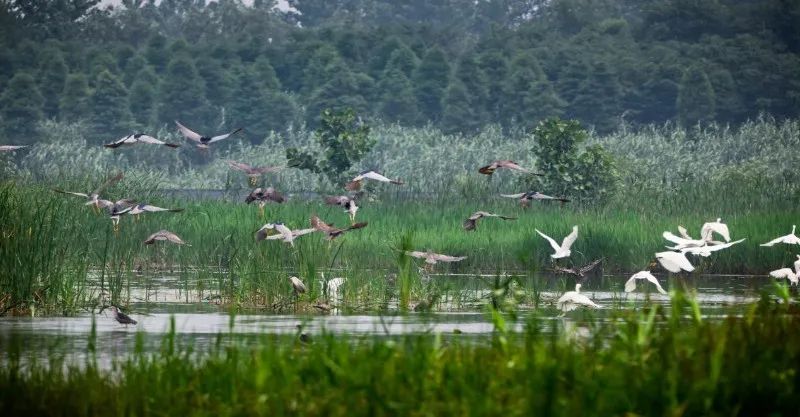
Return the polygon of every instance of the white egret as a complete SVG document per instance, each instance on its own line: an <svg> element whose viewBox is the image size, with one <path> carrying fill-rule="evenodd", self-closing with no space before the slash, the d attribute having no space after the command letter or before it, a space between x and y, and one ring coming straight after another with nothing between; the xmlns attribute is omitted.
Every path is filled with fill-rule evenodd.
<svg viewBox="0 0 800 417"><path fill-rule="evenodd" d="M593 308L602 308L601 306L595 303L585 295L580 293L581 284L577 283L574 291L568 291L559 298L557 302L557 307L563 312L568 312L582 306Z"/></svg>
<svg viewBox="0 0 800 417"><path fill-rule="evenodd" d="M654 284L659 293L663 294L667 294L667 291L664 290L655 276L649 271L641 271L632 275L626 283L624 288L625 292L631 292L635 290L637 280L646 280Z"/></svg>
<svg viewBox="0 0 800 417"><path fill-rule="evenodd" d="M678 252L668 251L664 252L655 253L655 257L662 266L669 271L674 273L678 273L682 271L692 272L694 268L686 257L684 253Z"/></svg>
<svg viewBox="0 0 800 417"><path fill-rule="evenodd" d="M536 232L543 237L549 242L555 253L550 256L555 259L570 257L571 252L570 248L576 240L578 236L578 226L576 225L572 227L572 232L564 238L560 246L555 240L539 231L538 229L535 229Z"/></svg>
<svg viewBox="0 0 800 417"><path fill-rule="evenodd" d="M760 246L769 247L779 243L788 244L795 244L800 245L800 239L795 235L796 225L792 225L792 230L790 234L779 237L768 242L760 245Z"/></svg>
<svg viewBox="0 0 800 417"><path fill-rule="evenodd" d="M714 245L707 245L696 247L689 247L681 249L681 253L688 253L701 256L706 257L710 256L712 252L713 252L728 248L745 240L744 238L739 240L727 243Z"/></svg>
<svg viewBox="0 0 800 417"><path fill-rule="evenodd" d="M727 225L721 222L721 218L717 218L715 222L708 222L703 225L701 229L701 238L707 241L711 241L713 237L712 235L716 233L723 237L726 242L730 242L730 235L729 230Z"/></svg>
<svg viewBox="0 0 800 417"><path fill-rule="evenodd" d="M769 276L775 278L784 279L788 279L792 285L797 285L800 280L796 272L789 268L783 268L769 272Z"/></svg>

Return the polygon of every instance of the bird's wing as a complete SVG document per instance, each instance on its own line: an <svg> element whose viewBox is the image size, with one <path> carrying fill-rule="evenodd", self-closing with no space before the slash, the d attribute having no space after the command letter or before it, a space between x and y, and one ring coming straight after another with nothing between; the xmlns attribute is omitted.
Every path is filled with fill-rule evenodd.
<svg viewBox="0 0 800 417"><path fill-rule="evenodd" d="M120 181L123 177L123 172L120 172L110 177L104 182L98 188L94 190L92 194L100 194L103 190Z"/></svg>
<svg viewBox="0 0 800 417"><path fill-rule="evenodd" d="M774 245L778 243L782 243L785 236L782 236L760 245L761 246L769 247Z"/></svg>
<svg viewBox="0 0 800 417"><path fill-rule="evenodd" d="M658 292L662 294L667 294L667 293L660 284L656 277L652 275L652 274L648 272L645 276L647 280L655 285Z"/></svg>
<svg viewBox="0 0 800 417"><path fill-rule="evenodd" d="M406 255L417 258L425 258L427 257L427 253L426 252L416 251L405 251Z"/></svg>
<svg viewBox="0 0 800 417"><path fill-rule="evenodd" d="M728 248L745 240L745 238L739 240L723 244L715 245L709 245L705 247L707 250L711 252L720 250Z"/></svg>
<svg viewBox="0 0 800 417"><path fill-rule="evenodd" d="M624 287L624 291L627 292L631 292L635 290L636 286L636 281L638 278L638 273L630 277L626 282Z"/></svg>
<svg viewBox="0 0 800 417"><path fill-rule="evenodd" d="M683 245L687 244L688 239L684 239L675 235L669 231L665 231L662 235L665 239L679 245Z"/></svg>
<svg viewBox="0 0 800 417"><path fill-rule="evenodd" d="M362 180L358 179L360 180L354 180L347 183L344 188L349 191L359 191L362 185Z"/></svg>
<svg viewBox="0 0 800 417"><path fill-rule="evenodd" d="M1 146L0 147L0 152L9 151L11 151L27 147L29 145L3 145Z"/></svg>
<svg viewBox="0 0 800 417"><path fill-rule="evenodd" d="M187 139L194 141L201 144L201 135L193 131L180 123L176 120L175 122L183 136Z"/></svg>
<svg viewBox="0 0 800 417"><path fill-rule="evenodd" d="M537 233L548 241L553 250L558 252L561 248L555 240L539 231L538 229L534 229Z"/></svg>
<svg viewBox="0 0 800 417"><path fill-rule="evenodd" d="M264 197L270 200L278 203L282 203L286 201L286 198L279 192L273 188L269 186L264 193Z"/></svg>
<svg viewBox="0 0 800 417"><path fill-rule="evenodd" d="M293 234L295 238L296 237L304 235L318 231L317 229L313 228L308 228L306 229L293 230L292 233Z"/></svg>
<svg viewBox="0 0 800 417"><path fill-rule="evenodd" d="M310 218L310 223L313 228L320 231L327 232L325 233L335 230L331 225L329 225L320 219L319 218L319 217L315 215Z"/></svg>
<svg viewBox="0 0 800 417"><path fill-rule="evenodd" d="M110 143L102 145L105 147L110 148L116 148L121 146L133 138L132 134L124 137ZM135 140L132 142L135 143Z"/></svg>
<svg viewBox="0 0 800 417"><path fill-rule="evenodd" d="M135 139L139 142L150 144L163 145L167 144L166 143L154 137L147 135L140 135Z"/></svg>
<svg viewBox="0 0 800 417"><path fill-rule="evenodd" d="M250 172L253 173L262 174L270 172L275 172L279 171L285 167L279 166L265 166L263 167L251 167L251 168Z"/></svg>
<svg viewBox="0 0 800 417"><path fill-rule="evenodd" d="M579 270L581 274L585 274L586 272L590 271L596 267L597 265L603 261L603 257L594 261L587 265L580 268Z"/></svg>
<svg viewBox="0 0 800 417"><path fill-rule="evenodd" d="M523 172L528 173L530 173L530 171L520 166L516 163L512 161L508 160L510 161L502 161L498 164L500 168L501 167L502 167Z"/></svg>
<svg viewBox="0 0 800 417"><path fill-rule="evenodd" d="M347 203L350 199L348 197L344 196L326 196L324 199L325 203L331 205L343 205Z"/></svg>
<svg viewBox="0 0 800 417"><path fill-rule="evenodd" d="M54 188L53 191L64 194L68 194L82 197L87 198L91 197L88 194L76 192L66 191Z"/></svg>
<svg viewBox="0 0 800 417"><path fill-rule="evenodd" d="M693 272L694 268L683 253L675 252L662 252L660 253L656 253L656 257L664 268L673 273L677 273L683 270L689 272Z"/></svg>
<svg viewBox="0 0 800 417"><path fill-rule="evenodd" d="M246 172L252 169L252 166L248 165L248 164L235 161L231 160L226 161L231 168L235 170Z"/></svg>
<svg viewBox="0 0 800 417"><path fill-rule="evenodd" d="M463 229L467 231L471 231L476 229L477 225L477 219L481 217L474 218L470 217L464 221L462 225Z"/></svg>
<svg viewBox="0 0 800 417"><path fill-rule="evenodd" d="M578 238L578 226L576 225L577 226L573 226L572 232L567 236L564 239L561 245L561 249L566 250L568 250Z"/></svg>
<svg viewBox="0 0 800 417"><path fill-rule="evenodd" d="M148 244L146 245L153 244L161 235L162 231L161 231L151 234L144 242L144 244Z"/></svg>
<svg viewBox="0 0 800 417"><path fill-rule="evenodd" d="M466 259L466 257L458 257L440 254L433 254L434 259L438 261L449 262L455 262L460 261L464 259Z"/></svg>
<svg viewBox="0 0 800 417"><path fill-rule="evenodd" d="M678 230L681 236L686 239L693 240L688 234L687 229L681 225L679 225L678 228Z"/></svg>
<svg viewBox="0 0 800 417"><path fill-rule="evenodd" d="M208 143L212 143L226 139L242 130L241 128L237 128L237 129L225 134L215 136L211 138L208 142Z"/></svg>
<svg viewBox="0 0 800 417"><path fill-rule="evenodd" d="M351 230L360 229L365 227L369 224L366 222L361 222L353 224L346 229L344 230Z"/></svg>
<svg viewBox="0 0 800 417"><path fill-rule="evenodd" d="M369 171L369 172L359 175L363 178L365 178L375 180L381 182L390 182L394 181L380 174L373 171Z"/></svg>
<svg viewBox="0 0 800 417"><path fill-rule="evenodd" d="M730 235L728 226L726 224L718 223L717 224L716 229L715 231L721 235L727 243L730 241Z"/></svg>
<svg viewBox="0 0 800 417"><path fill-rule="evenodd" d="M793 275L793 271L791 269L787 268L783 268L769 272L769 276L776 278L788 278Z"/></svg>
<svg viewBox="0 0 800 417"><path fill-rule="evenodd" d="M520 193L516 194L499 194L503 197L509 198L513 198L517 199L522 197L527 193Z"/></svg>
<svg viewBox="0 0 800 417"><path fill-rule="evenodd" d="M275 226L276 230L283 236L284 240L289 240L287 241L293 240L294 236L292 232L289 228L284 225L280 224L279 224Z"/></svg>
<svg viewBox="0 0 800 417"><path fill-rule="evenodd" d="M516 217L500 215L496 215L496 217L498 217L504 220L515 220L518 218Z"/></svg>

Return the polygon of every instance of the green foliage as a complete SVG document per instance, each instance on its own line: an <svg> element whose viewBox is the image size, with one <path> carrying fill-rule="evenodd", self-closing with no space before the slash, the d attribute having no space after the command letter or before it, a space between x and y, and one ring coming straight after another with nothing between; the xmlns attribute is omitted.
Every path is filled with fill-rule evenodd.
<svg viewBox="0 0 800 417"><path fill-rule="evenodd" d="M43 54L42 60L44 61L38 77L40 91L44 99L43 113L45 117L54 118L58 116L59 106L59 100L63 92L68 70L62 54L57 50L49 50Z"/></svg>
<svg viewBox="0 0 800 417"><path fill-rule="evenodd" d="M144 128L153 125L156 116L155 113L156 104L158 99L158 78L150 66L146 64L137 74L130 88L130 109L135 122Z"/></svg>
<svg viewBox="0 0 800 417"><path fill-rule="evenodd" d="M86 119L89 115L89 90L87 81L82 73L76 73L67 75L63 92L60 97L59 106L60 119L69 122L75 122L79 120Z"/></svg>
<svg viewBox="0 0 800 417"><path fill-rule="evenodd" d="M438 122L442 116L442 101L449 82L450 68L445 55L439 48L434 47L428 50L415 70L413 75L412 82L420 113L421 121L427 121Z"/></svg>
<svg viewBox="0 0 800 417"><path fill-rule="evenodd" d="M557 95L535 58L527 54L521 54L515 58L511 65L510 72L503 90L507 92L507 97L502 104L504 111L505 120L511 121L510 125L527 126L535 126L540 121L550 117L557 117L561 115L566 104Z"/></svg>
<svg viewBox="0 0 800 417"><path fill-rule="evenodd" d="M579 122L574 120L561 120L557 118L550 118L539 123L532 134L536 141L536 146L533 150L538 162L538 168L544 176L534 179L534 185L543 188L543 192L563 196L572 196L584 199L599 200L607 197L613 192L617 178L614 161L598 144L582 150L582 146L589 134L581 127Z"/></svg>
<svg viewBox="0 0 800 417"><path fill-rule="evenodd" d="M707 123L713 120L715 115L715 97L713 88L707 74L698 65L693 65L686 70L681 79L679 87L679 92L676 105L680 122L685 126L690 126L700 123Z"/></svg>
<svg viewBox="0 0 800 417"><path fill-rule="evenodd" d="M332 184L343 185L346 181L352 166L366 156L375 144L375 140L370 137L370 127L362 122L353 109L337 112L326 109L322 114L320 127L316 130L315 135L322 152L321 157L316 157L305 151L299 151L295 148L287 148L286 155L290 166L314 172L322 172Z"/></svg>
<svg viewBox="0 0 800 417"><path fill-rule="evenodd" d="M179 55L170 61L166 74L160 86L160 106L158 111L159 121L166 124L173 124L175 120L183 121L190 124L198 129L209 128L213 122L210 118L212 113L210 106L205 96L205 86L203 81L200 77L192 60L185 56Z"/></svg>
<svg viewBox="0 0 800 417"><path fill-rule="evenodd" d="M89 114L87 118L93 141L100 142L109 139L109 135L113 135L114 138L126 135L130 129L132 120L128 92L120 79L107 71L102 71L95 82L95 87L88 99L88 108Z"/></svg>
<svg viewBox="0 0 800 417"><path fill-rule="evenodd" d="M18 72L10 81L0 97L0 117L2 117L5 136L9 139L18 140L22 143L34 143L36 136L36 123L43 118L42 108L44 101L33 77L29 73Z"/></svg>

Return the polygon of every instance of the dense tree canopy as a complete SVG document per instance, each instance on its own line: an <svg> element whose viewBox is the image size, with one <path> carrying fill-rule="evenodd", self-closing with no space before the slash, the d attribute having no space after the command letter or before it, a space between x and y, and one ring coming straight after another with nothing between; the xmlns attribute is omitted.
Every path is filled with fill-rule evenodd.
<svg viewBox="0 0 800 417"><path fill-rule="evenodd" d="M407 0L305 0L288 2L296 11L277 11L274 0L259 0L247 7L241 0L197 1L121 1L112 9L96 9L97 0L46 1L12 0L0 2L0 132L34 134L36 120L90 121L95 134L118 135L123 128L159 128L180 119L200 130L244 127L253 142L302 121L316 128L322 109L353 109L364 118L408 125L433 124L448 132L475 133L488 124L531 128L552 115L573 118L602 133L616 129L621 121L643 124L673 121L688 125L716 122L737 124L763 113L786 119L800 116L800 3L782 0L747 1L631 0Z"/></svg>

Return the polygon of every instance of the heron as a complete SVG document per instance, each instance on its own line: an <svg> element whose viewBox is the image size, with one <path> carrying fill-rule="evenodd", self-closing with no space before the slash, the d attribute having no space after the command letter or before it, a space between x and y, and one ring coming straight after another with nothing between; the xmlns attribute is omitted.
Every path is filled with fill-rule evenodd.
<svg viewBox="0 0 800 417"><path fill-rule="evenodd" d="M474 231L477 227L477 223L479 219L483 218L494 217L499 218L505 220L515 220L518 218L508 216L500 215L483 211L477 211L470 216L463 222L463 226L464 230L469 231Z"/></svg>
<svg viewBox="0 0 800 417"><path fill-rule="evenodd" d="M355 224L355 220L356 214L359 208L356 203L356 196L339 195L341 196L328 196L324 198L325 203L329 205L336 205L342 207L349 215L350 220L351 224Z"/></svg>
<svg viewBox="0 0 800 417"><path fill-rule="evenodd" d="M248 164L235 161L231 160L227 160L228 165L234 170L240 171L245 173L248 177L249 183L252 187L256 185L260 176L265 173L269 173L276 172L282 169L284 167L274 166L270 166L258 167L252 166Z"/></svg>
<svg viewBox="0 0 800 417"><path fill-rule="evenodd" d="M177 148L181 145L164 142L152 136L141 133L134 133L107 144L102 145L107 148L117 148L123 146L131 146L138 143L147 144L161 145L173 148Z"/></svg>
<svg viewBox="0 0 800 417"><path fill-rule="evenodd" d="M198 133L191 130L176 120L175 122L183 136L187 139L196 143L197 148L204 150L208 150L210 144L226 139L242 130L240 127L228 133L211 137L207 136L203 136Z"/></svg>
<svg viewBox="0 0 800 417"><path fill-rule="evenodd" d="M150 235L143 243L147 245L151 245L158 241L166 241L180 245L184 245L191 246L184 241L178 236L174 233L167 230L161 230Z"/></svg>
<svg viewBox="0 0 800 417"><path fill-rule="evenodd" d="M73 195L85 198L87 201L84 205L91 205L94 211L98 212L101 207L100 197L100 193L104 190L120 181L123 177L123 172L118 173L110 176L99 186L93 191L86 193L67 191L54 188L52 190L58 193Z"/></svg>
<svg viewBox="0 0 800 417"><path fill-rule="evenodd" d="M564 313L571 311L581 306L598 309L603 307L594 302L587 296L580 293L581 283L576 283L574 291L568 291L561 296L557 301L557 307Z"/></svg>
<svg viewBox="0 0 800 417"><path fill-rule="evenodd" d="M543 194L537 191L528 191L523 193L511 194L501 194L502 197L519 199L520 205L524 208L528 208L531 201L545 201L549 200L556 201L560 201L562 204L571 201L568 199L559 197L555 197Z"/></svg>
<svg viewBox="0 0 800 417"><path fill-rule="evenodd" d="M479 168L479 172L482 174L491 176L498 169L504 168L538 176L543 176L543 174L533 172L527 169L522 167L515 162L511 160L497 160L492 162L488 165Z"/></svg>
<svg viewBox="0 0 800 417"><path fill-rule="evenodd" d="M674 273L678 273L682 271L690 272L694 271L694 267L682 252L664 251L666 252L659 252L655 254L656 260L667 270Z"/></svg>
<svg viewBox="0 0 800 417"><path fill-rule="evenodd" d="M712 241L714 233L718 234L727 242L731 241L729 230L727 225L721 222L721 218L717 218L715 222L710 222L704 223L701 229L701 239L708 241Z"/></svg>
<svg viewBox="0 0 800 417"><path fill-rule="evenodd" d="M307 289L303 282L297 277L295 276L290 276L289 279L293 288L293 290L295 297L299 297L300 294L302 294L306 293Z"/></svg>
<svg viewBox="0 0 800 417"><path fill-rule="evenodd" d="M356 191L360 190L363 184L363 181L367 179L385 183L389 183L397 185L402 185L405 183L403 181L396 179L391 179L373 170L366 170L361 172L349 182L345 185L345 189L349 191Z"/></svg>
<svg viewBox="0 0 800 417"><path fill-rule="evenodd" d="M578 226L574 225L571 233L565 237L560 245L552 238L546 235L537 229L534 230L541 236L547 240L555 252L550 256L554 259L566 258L570 256L571 252L570 248L578 238Z"/></svg>
<svg viewBox="0 0 800 417"><path fill-rule="evenodd" d="M138 322L127 315L121 312L117 307L112 305L110 308L114 316L112 317L119 323L125 325L131 324L136 325Z"/></svg>
<svg viewBox="0 0 800 417"><path fill-rule="evenodd" d="M328 224L323 221L316 215L312 215L310 219L310 223L313 228L326 234L326 239L332 240L351 230L361 229L367 226L369 224L366 222L356 223L349 226L345 228L337 228L332 224Z"/></svg>

